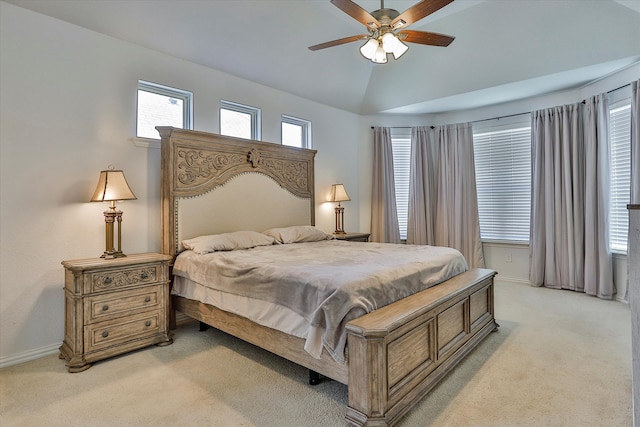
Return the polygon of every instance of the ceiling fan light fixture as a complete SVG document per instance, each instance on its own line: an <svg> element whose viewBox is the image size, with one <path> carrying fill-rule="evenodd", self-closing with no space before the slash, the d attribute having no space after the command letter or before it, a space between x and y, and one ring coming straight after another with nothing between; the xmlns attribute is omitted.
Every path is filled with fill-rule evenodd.
<svg viewBox="0 0 640 427"><path fill-rule="evenodd" d="M409 48L409 46L408 46L399 40L398 39L398 43L392 52L393 55L396 60L400 58Z"/></svg>
<svg viewBox="0 0 640 427"><path fill-rule="evenodd" d="M379 45L378 41L376 39L370 38L360 49L361 54L366 58L370 60L373 60L375 56L376 50L378 49Z"/></svg>
<svg viewBox="0 0 640 427"><path fill-rule="evenodd" d="M331 0L331 3L338 7L341 11L358 21L366 27L368 34L362 34L345 37L327 42L309 46L309 50L314 51L357 41L365 40L364 44L360 46L360 52L364 58L373 62L383 64L388 62L388 55L393 54L395 60L399 59L410 47L404 42L432 46L438 46L445 47L454 41L454 37L442 34L416 30L405 30L408 26L430 15L448 5L455 0L421 0L401 13L394 9L384 8L384 0L380 0L380 9L370 12L366 11L352 0Z"/></svg>

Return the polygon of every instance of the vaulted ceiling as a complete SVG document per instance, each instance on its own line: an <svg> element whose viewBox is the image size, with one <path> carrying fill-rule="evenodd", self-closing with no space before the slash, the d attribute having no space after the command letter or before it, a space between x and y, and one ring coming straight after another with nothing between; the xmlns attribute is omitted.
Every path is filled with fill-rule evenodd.
<svg viewBox="0 0 640 427"><path fill-rule="evenodd" d="M640 0L457 0L429 16L411 25L410 29L455 35L455 41L447 48L410 44L410 50L396 61L392 59L386 64L372 64L359 54L360 41L313 52L307 46L366 32L364 26L325 0L5 0L10 3L99 32L300 96L324 104L360 114L394 113L414 114L433 113L479 107L581 86L640 61ZM383 6L403 12L419 0L386 0ZM368 12L381 8L378 0L354 0Z"/></svg>

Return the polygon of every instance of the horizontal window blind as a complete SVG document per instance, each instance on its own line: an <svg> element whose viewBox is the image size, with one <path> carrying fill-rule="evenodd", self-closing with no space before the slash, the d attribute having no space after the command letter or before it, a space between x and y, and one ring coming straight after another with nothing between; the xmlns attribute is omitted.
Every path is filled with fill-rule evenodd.
<svg viewBox="0 0 640 427"><path fill-rule="evenodd" d="M627 205L630 201L630 161L631 155L630 132L631 107L629 99L613 104L610 108L610 122L611 168L610 217L610 246L613 251L627 252L628 216Z"/></svg>
<svg viewBox="0 0 640 427"><path fill-rule="evenodd" d="M408 204L409 190L410 157L411 151L411 128L392 128L391 132L394 170L394 174L396 198L396 204L398 217L400 236L403 240L407 238Z"/></svg>
<svg viewBox="0 0 640 427"><path fill-rule="evenodd" d="M508 241L529 241L531 193L531 127L524 127L520 123L512 128L474 133L473 138L481 238L485 240Z"/></svg>

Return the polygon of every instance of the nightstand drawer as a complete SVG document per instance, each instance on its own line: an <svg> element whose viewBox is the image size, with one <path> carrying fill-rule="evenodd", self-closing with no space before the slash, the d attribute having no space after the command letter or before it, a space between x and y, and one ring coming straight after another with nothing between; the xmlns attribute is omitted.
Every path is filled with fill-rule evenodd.
<svg viewBox="0 0 640 427"><path fill-rule="evenodd" d="M95 272L91 273L91 278L88 282L90 289L85 290L85 293L89 293L113 290L147 283L149 284L164 280L162 268L162 264L151 264L147 265L127 268L120 268L111 270Z"/></svg>
<svg viewBox="0 0 640 427"><path fill-rule="evenodd" d="M111 321L96 323L85 327L85 353L87 353L105 348L114 345L119 345L125 342L141 338L158 333L160 330L160 312L151 312L123 318L118 321Z"/></svg>
<svg viewBox="0 0 640 427"><path fill-rule="evenodd" d="M89 324L122 316L160 308L160 302L163 301L163 287L160 285L153 285L136 289L112 293L90 296L85 299L85 323Z"/></svg>

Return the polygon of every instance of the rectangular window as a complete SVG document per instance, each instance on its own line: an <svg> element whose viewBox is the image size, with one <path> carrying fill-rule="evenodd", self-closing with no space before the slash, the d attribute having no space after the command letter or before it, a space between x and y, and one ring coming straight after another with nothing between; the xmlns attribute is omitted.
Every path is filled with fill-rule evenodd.
<svg viewBox="0 0 640 427"><path fill-rule="evenodd" d="M220 134L222 135L256 140L260 140L261 136L261 110L257 108L223 100L220 103Z"/></svg>
<svg viewBox="0 0 640 427"><path fill-rule="evenodd" d="M408 206L411 144L411 128L392 128L391 131L394 174L395 187L396 197L396 203L400 235L401 240L406 240L407 236Z"/></svg>
<svg viewBox="0 0 640 427"><path fill-rule="evenodd" d="M530 229L531 189L531 127L522 123L516 123L498 128L485 128L473 133L477 191L481 236L483 240L501 241L514 242L512 241L528 242Z"/></svg>
<svg viewBox="0 0 640 427"><path fill-rule="evenodd" d="M302 148L311 148L311 122L309 121L285 115L282 115L281 130L281 143L284 145Z"/></svg>
<svg viewBox="0 0 640 427"><path fill-rule="evenodd" d="M610 107L609 120L611 158L610 225L610 246L613 251L627 253L628 218L627 206L630 202L630 165L631 152L630 133L631 107L629 99L612 104Z"/></svg>
<svg viewBox="0 0 640 427"><path fill-rule="evenodd" d="M193 94L190 92L153 83L142 81L138 81L137 100L137 123L136 136L143 138L159 139L159 135L154 126L172 126L178 128L193 129L192 110L192 102Z"/></svg>

